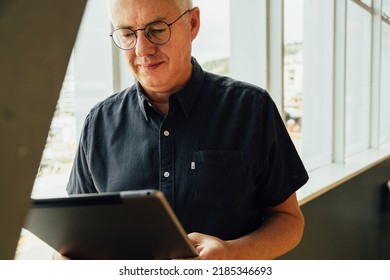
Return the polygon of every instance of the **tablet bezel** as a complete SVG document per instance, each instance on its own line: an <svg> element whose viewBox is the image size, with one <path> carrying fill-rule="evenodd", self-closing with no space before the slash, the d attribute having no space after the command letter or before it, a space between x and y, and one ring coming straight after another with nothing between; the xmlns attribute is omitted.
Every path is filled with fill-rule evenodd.
<svg viewBox="0 0 390 280"><path fill-rule="evenodd" d="M197 255L194 247L162 192L155 190L141 190L137 191L126 191L115 193L91 194L73 195L68 197L32 199L30 209L23 227L28 230L63 255L72 259L172 259L193 257Z"/></svg>

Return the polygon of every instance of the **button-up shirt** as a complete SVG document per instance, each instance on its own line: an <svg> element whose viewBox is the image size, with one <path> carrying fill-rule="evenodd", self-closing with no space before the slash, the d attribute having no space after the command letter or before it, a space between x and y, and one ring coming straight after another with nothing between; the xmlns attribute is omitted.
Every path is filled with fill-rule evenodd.
<svg viewBox="0 0 390 280"><path fill-rule="evenodd" d="M165 115L153 107L141 85L137 83L129 88L108 98L94 107L90 112L86 119L67 189L69 193L112 192L143 189L157 189L162 191L187 232L195 231L216 236L223 239L237 238L254 230L260 226L264 216L265 209L279 204L285 200L307 181L308 176L275 105L267 92L259 87L203 71L197 61L192 58L193 70L190 81L182 90L169 96L169 112Z"/></svg>

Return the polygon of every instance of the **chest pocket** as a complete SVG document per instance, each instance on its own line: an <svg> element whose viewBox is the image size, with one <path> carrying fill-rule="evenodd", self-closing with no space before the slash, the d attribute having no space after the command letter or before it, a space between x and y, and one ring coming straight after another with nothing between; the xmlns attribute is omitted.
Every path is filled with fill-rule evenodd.
<svg viewBox="0 0 390 280"><path fill-rule="evenodd" d="M193 177L194 197L196 202L205 205L225 210L238 207L242 199L245 186L246 170L243 152L239 151L215 150L202 150L194 153L194 161L191 166Z"/></svg>

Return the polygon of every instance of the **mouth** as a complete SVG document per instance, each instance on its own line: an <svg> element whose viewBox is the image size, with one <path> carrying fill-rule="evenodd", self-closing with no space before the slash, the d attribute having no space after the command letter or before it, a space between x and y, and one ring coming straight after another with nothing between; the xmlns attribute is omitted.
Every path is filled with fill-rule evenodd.
<svg viewBox="0 0 390 280"><path fill-rule="evenodd" d="M140 68L148 71L149 70L153 70L157 68L164 63L162 62L153 62L149 63L145 63L137 65L140 67Z"/></svg>

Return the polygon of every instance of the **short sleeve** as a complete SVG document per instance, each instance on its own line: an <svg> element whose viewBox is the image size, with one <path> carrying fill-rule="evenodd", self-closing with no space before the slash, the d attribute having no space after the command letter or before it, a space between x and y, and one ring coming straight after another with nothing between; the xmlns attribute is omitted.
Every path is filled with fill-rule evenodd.
<svg viewBox="0 0 390 280"><path fill-rule="evenodd" d="M268 93L266 93L261 103L259 114L259 155L260 159L263 164L262 169L257 178L256 182L259 192L259 197L263 204L269 207L275 206L283 202L308 181L308 174L298 153L290 137L278 111L276 106L272 100Z"/></svg>
<svg viewBox="0 0 390 280"><path fill-rule="evenodd" d="M91 175L89 171L88 156L88 141L89 115L86 119L81 135L78 148L75 157L67 186L67 190L68 194L92 193L97 192L96 188L94 186L93 181Z"/></svg>

